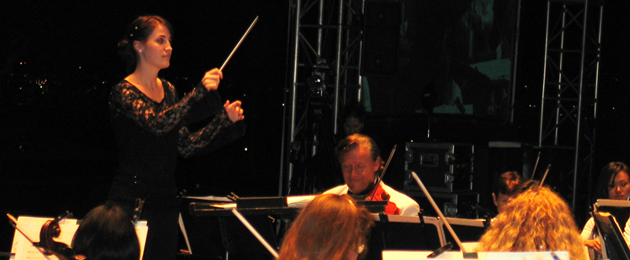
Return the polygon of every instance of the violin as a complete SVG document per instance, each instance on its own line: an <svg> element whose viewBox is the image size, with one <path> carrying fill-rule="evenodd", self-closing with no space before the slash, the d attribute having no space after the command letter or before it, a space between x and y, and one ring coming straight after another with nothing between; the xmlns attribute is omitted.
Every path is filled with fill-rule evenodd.
<svg viewBox="0 0 630 260"><path fill-rule="evenodd" d="M52 220L47 220L40 230L40 242L33 244L36 246L43 248L45 254L53 254L61 260L83 260L87 257L80 255L76 255L73 249L64 243L58 242L53 239L58 238L61 233L61 229L59 223L62 220L67 217L71 217L73 215L69 212L65 212L65 213Z"/></svg>
<svg viewBox="0 0 630 260"><path fill-rule="evenodd" d="M59 222L67 216L73 215L67 211L64 215L58 217L53 220L47 220L40 230L40 242L34 242L18 225L17 219L10 214L6 214L10 220L10 224L26 238L46 259L50 260L49 255L54 255L61 260L85 260L87 257L80 255L75 255L73 250L65 244L53 240L59 236L61 232Z"/></svg>
<svg viewBox="0 0 630 260"><path fill-rule="evenodd" d="M387 161L381 174L375 182L371 192L369 192L365 199L367 201L388 201L387 205L385 207L385 214L390 215L399 215L400 211L394 202L389 201L390 195L386 192L380 184L395 152L397 145L394 146Z"/></svg>

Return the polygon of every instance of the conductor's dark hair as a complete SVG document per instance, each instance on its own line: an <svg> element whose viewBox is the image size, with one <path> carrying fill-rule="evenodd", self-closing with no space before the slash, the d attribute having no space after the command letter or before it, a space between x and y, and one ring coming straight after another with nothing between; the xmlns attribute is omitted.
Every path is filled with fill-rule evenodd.
<svg viewBox="0 0 630 260"><path fill-rule="evenodd" d="M142 16L138 17L128 25L127 31L122 39L118 44L118 52L122 59L126 60L126 67L127 73L131 73L136 69L137 61L137 53L134 47L134 41L145 42L154 30L159 24L164 25L169 31L172 37L174 32L171 24L167 20L160 16L152 15L147 16Z"/></svg>
<svg viewBox="0 0 630 260"><path fill-rule="evenodd" d="M138 260L140 257L140 247L138 238L133 224L129 215L119 206L113 203L109 202L91 210L82 221L74 236L72 243L72 247L76 254L82 255L91 260Z"/></svg>
<svg viewBox="0 0 630 260"><path fill-rule="evenodd" d="M628 171L628 167L625 163L621 162L610 162L603 167L600 173L595 193L592 199L592 203L594 203L599 199L609 199L608 187L611 181L615 179L618 174L622 171L628 174L630 174Z"/></svg>

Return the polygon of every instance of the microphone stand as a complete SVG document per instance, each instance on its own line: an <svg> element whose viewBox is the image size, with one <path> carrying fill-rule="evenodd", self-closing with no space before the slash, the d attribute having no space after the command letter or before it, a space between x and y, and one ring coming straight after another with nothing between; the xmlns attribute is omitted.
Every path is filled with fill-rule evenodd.
<svg viewBox="0 0 630 260"><path fill-rule="evenodd" d="M278 254L273 248L256 230L249 222L246 218L244 218L242 214L241 215L235 207L232 211L233 213L242 223L259 241L276 259L278 258Z"/></svg>
<svg viewBox="0 0 630 260"><path fill-rule="evenodd" d="M435 202L426 188L415 172L411 171L412 176L416 181L425 195L436 211L439 216L443 221L448 230L451 234L461 250L465 259L477 259L478 257L477 252L466 252L466 251L458 236L456 234L452 228L450 224L441 211L439 207Z"/></svg>

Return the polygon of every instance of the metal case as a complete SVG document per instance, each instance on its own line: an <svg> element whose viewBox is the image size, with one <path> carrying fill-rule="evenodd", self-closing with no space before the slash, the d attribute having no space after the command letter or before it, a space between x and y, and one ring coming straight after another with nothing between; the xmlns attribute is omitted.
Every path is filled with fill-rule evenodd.
<svg viewBox="0 0 630 260"><path fill-rule="evenodd" d="M411 175L411 171L415 171L429 191L442 192L471 191L473 187L473 171L474 145L470 144L436 143L419 143L407 142L405 146L405 175L404 190L409 191L421 190Z"/></svg>

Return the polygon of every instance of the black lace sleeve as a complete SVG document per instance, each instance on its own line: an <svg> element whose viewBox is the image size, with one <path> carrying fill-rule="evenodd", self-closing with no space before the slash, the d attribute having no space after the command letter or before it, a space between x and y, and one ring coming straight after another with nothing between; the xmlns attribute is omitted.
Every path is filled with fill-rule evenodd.
<svg viewBox="0 0 630 260"><path fill-rule="evenodd" d="M124 81L112 87L109 103L113 117L120 116L125 116L132 119L145 130L159 136L169 132L179 123L194 103L201 99L208 91L202 87L196 87L182 99L177 101L175 89L168 81L162 81L169 87L165 87L165 93L164 100L159 104L150 99L129 82ZM173 105L167 105L164 109L164 102L173 103Z"/></svg>
<svg viewBox="0 0 630 260"><path fill-rule="evenodd" d="M187 127L180 128L179 133L180 134L178 146L179 152L185 158L197 153L201 150L208 151L216 150L224 145L237 139L244 135L245 129L244 125L241 121L234 123L230 120L225 110L221 110L206 126L195 132L191 133Z"/></svg>

